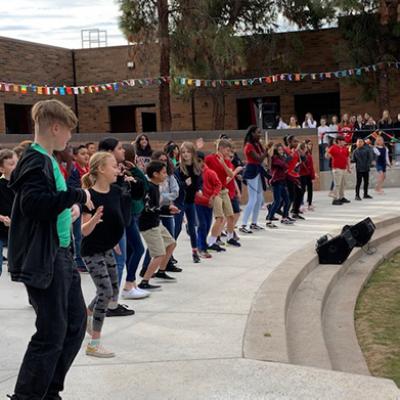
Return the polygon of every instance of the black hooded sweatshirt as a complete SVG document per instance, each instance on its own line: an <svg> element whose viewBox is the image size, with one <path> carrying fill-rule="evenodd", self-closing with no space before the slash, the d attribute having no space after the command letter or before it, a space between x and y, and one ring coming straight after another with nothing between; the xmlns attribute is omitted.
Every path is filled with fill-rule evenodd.
<svg viewBox="0 0 400 400"><path fill-rule="evenodd" d="M25 283L26 285L45 290L52 282L54 271L54 263L59 246L59 240L57 232L57 217L62 211L76 203L81 204L86 203L86 193L81 189L68 187L66 191L57 191L51 158L33 149L29 148L18 163L10 179L9 187L14 191L16 196L12 208L8 250L8 265L12 280Z"/></svg>

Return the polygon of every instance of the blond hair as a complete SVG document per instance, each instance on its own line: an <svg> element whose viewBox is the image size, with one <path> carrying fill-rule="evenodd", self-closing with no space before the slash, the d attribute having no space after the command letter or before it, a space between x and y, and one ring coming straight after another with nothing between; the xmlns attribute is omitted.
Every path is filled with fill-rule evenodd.
<svg viewBox="0 0 400 400"><path fill-rule="evenodd" d="M233 149L233 145L231 140L230 139L226 139L223 138L219 139L218 139L216 143L217 150L221 149L222 148L228 148Z"/></svg>
<svg viewBox="0 0 400 400"><path fill-rule="evenodd" d="M94 153L90 159L89 166L89 172L83 175L81 179L83 189L88 189L94 186L99 173L99 168L103 167L106 163L108 159L116 157L111 153L102 151Z"/></svg>
<svg viewBox="0 0 400 400"><path fill-rule="evenodd" d="M75 128L78 124L78 120L75 114L72 109L63 103L58 100L52 99L50 100L43 100L38 102L33 105L31 112L31 116L35 124L35 133L43 133L47 129L54 123L59 123L64 125L71 129Z"/></svg>
<svg viewBox="0 0 400 400"><path fill-rule="evenodd" d="M201 169L198 162L197 154L196 149L193 143L189 142L183 142L180 148L181 153L184 148L185 148L191 153L192 157L192 159L193 171L195 175L200 175L201 173ZM186 164L182 157L179 166L180 170L187 176L189 175L189 172Z"/></svg>

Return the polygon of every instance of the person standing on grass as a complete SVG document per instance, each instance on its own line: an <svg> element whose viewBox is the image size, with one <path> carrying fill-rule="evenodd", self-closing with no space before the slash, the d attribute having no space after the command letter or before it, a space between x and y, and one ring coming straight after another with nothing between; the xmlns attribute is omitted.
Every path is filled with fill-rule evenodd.
<svg viewBox="0 0 400 400"><path fill-rule="evenodd" d="M341 205L345 203L350 203L350 201L344 197L344 193L346 181L346 173L350 173L350 163L349 150L346 144L344 136L337 136L336 143L327 149L327 155L332 161L332 169L334 180L335 189L334 194L334 199L332 202L333 205Z"/></svg>
<svg viewBox="0 0 400 400"><path fill-rule="evenodd" d="M352 162L354 162L356 166L356 177L355 200L361 201L360 192L361 185L362 181L364 182L363 193L363 199L373 199L368 193L369 179L370 167L373 160L373 156L371 150L368 145L366 145L363 139L359 138L356 143L356 148L352 154Z"/></svg>
<svg viewBox="0 0 400 400"><path fill-rule="evenodd" d="M261 143L261 130L255 126L250 126L244 140L244 153L246 160L246 166L243 175L243 179L247 182L248 196L248 201L243 213L242 225L239 229L240 232L249 234L253 233L253 230L260 230L264 229L257 224L260 210L264 200L264 191L266 188L264 176L263 163L268 156L268 152ZM248 223L251 215L252 217L252 222L249 227Z"/></svg>
<svg viewBox="0 0 400 400"><path fill-rule="evenodd" d="M36 314L36 332L32 337L24 357L17 379L13 400L28 399L60 399L59 393L64 390L64 380L80 348L85 335L86 321L86 310L80 282L80 275L74 266L73 255L71 248L71 221L79 215L79 209L76 204L86 205L87 209L93 209L90 192L86 190L67 187L66 183L56 160L52 155L54 150L63 151L71 137L71 130L77 126L77 118L71 109L58 100L45 100L35 104L31 110L35 134L34 143L28 147L12 173L9 186L15 193L15 206L12 211L9 236L8 259L9 270L12 280L24 283L31 303Z"/></svg>

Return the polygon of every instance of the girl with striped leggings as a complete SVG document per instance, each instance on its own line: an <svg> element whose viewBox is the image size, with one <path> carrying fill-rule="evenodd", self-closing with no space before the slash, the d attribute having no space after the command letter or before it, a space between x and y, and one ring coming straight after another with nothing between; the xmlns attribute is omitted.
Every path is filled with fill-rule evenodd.
<svg viewBox="0 0 400 400"><path fill-rule="evenodd" d="M108 311L119 307L118 302L119 287L118 282L118 273L113 252L124 232L125 222L122 207L124 193L119 185L115 185L119 172L118 164L113 154L105 152L98 152L93 155L90 161L89 173L82 177L82 186L90 192L95 209L91 211L86 208L83 209L82 228L83 238L81 250L90 275L96 287L96 295L88 307L88 319L87 330L91 338L86 350L86 355L102 358L115 357L114 353L99 345L103 323ZM128 181L133 177L126 177Z"/></svg>

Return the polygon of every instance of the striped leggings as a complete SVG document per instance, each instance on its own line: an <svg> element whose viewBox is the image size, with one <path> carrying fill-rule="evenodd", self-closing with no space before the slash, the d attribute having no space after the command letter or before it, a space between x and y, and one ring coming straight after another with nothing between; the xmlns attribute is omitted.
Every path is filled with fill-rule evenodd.
<svg viewBox="0 0 400 400"><path fill-rule="evenodd" d="M93 331L100 332L103 324L110 301L117 302L119 293L118 278L116 263L112 250L110 250L105 252L92 255L93 256L83 257L90 275L96 287L96 295L88 307L93 313Z"/></svg>

